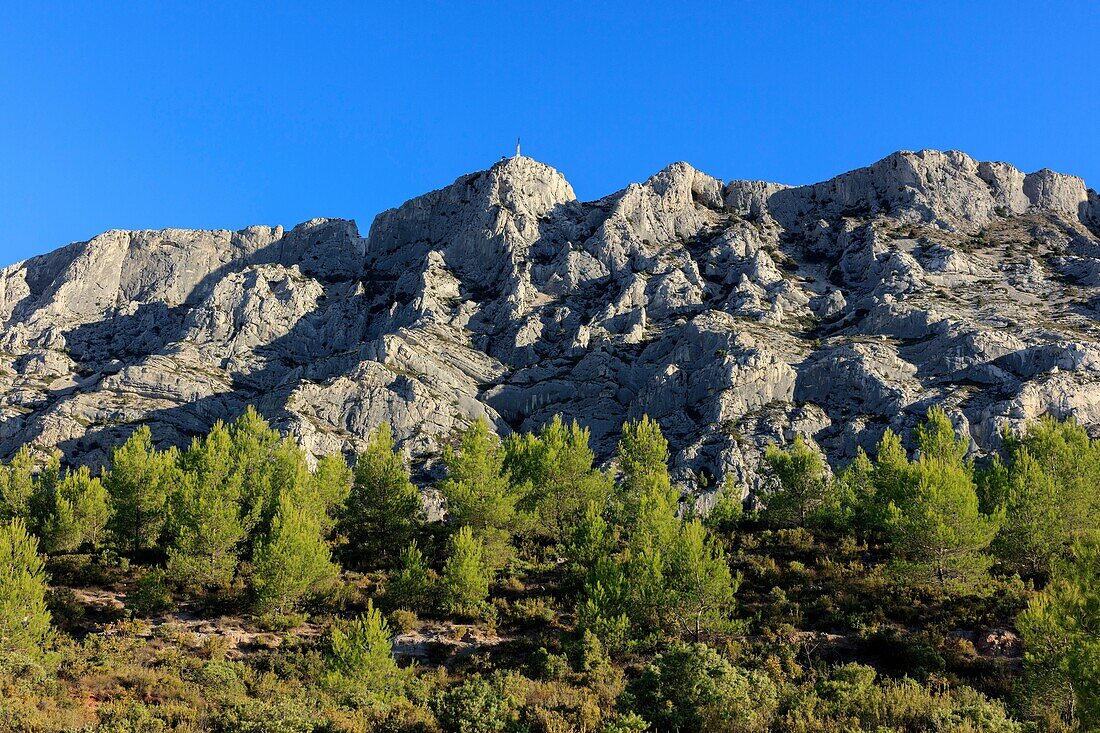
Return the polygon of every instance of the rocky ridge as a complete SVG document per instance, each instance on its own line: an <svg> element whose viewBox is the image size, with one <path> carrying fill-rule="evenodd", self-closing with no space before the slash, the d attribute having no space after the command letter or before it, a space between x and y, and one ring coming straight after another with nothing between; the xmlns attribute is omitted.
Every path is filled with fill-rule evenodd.
<svg viewBox="0 0 1100 733"><path fill-rule="evenodd" d="M70 462L97 464L140 423L149 423L158 442L176 445L252 404L314 454L360 449L371 430L385 420L424 479L434 473L440 447L471 421L485 415L501 432L536 429L557 413L590 426L600 457L611 458L621 421L646 414L659 420L670 440L677 480L697 491L729 478L749 490L763 446L805 434L838 466L876 442L888 426L906 435L930 403L943 404L979 454L997 447L1001 429L1049 412L1100 430L1100 197L1079 178L1044 170L1026 175L1007 164L979 162L959 152L901 152L823 183L794 187L756 181L721 181L680 162L603 199L581 203L561 173L528 157L513 157L379 215L364 238L351 221L315 219L292 228L253 227L239 231L112 231L0 270L0 455L9 456L23 443L60 448Z"/></svg>

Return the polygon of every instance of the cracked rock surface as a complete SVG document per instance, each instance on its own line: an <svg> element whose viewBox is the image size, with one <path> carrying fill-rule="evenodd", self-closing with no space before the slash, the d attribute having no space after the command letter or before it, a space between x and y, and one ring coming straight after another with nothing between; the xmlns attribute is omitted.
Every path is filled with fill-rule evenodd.
<svg viewBox="0 0 1100 733"><path fill-rule="evenodd" d="M112 231L0 270L0 452L6 459L23 443L60 448L69 462L97 465L140 423L149 423L158 442L178 445L251 404L314 454L360 450L376 425L387 421L423 481L437 473L440 448L470 422L485 415L500 432L537 429L556 413L590 426L600 459L611 458L622 421L647 414L658 420L672 444L674 476L686 487L704 494L728 478L751 490L763 447L804 434L838 467L890 427L906 436L931 403L943 404L978 454L997 448L1001 429L1048 413L1100 428L1100 198L1078 178L1045 170L1027 175L1004 163L979 162L960 152L901 152L823 183L794 187L756 181L723 182L680 162L599 201L580 202L561 173L528 157L513 157L379 215L364 238L352 221L317 219L291 228L257 226L239 231Z"/></svg>

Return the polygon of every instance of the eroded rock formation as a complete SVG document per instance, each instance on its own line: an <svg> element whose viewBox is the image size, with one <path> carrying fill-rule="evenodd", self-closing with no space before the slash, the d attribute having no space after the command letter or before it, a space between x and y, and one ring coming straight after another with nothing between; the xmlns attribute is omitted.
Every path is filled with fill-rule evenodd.
<svg viewBox="0 0 1100 733"><path fill-rule="evenodd" d="M512 158L379 215L364 239L350 220L313 220L291 229L254 227L240 231L113 231L0 270L0 453L9 457L22 443L60 447L70 461L97 464L142 421L162 443L178 443L253 404L313 453L356 450L379 422L387 421L423 476L431 473L440 446L469 422L485 415L502 431L536 429L557 413L590 426L601 458L611 457L621 421L646 414L659 420L673 446L676 477L692 488L731 477L749 489L763 445L805 433L839 466L890 427L906 434L930 403L944 404L979 453L996 447L1001 429L1048 412L1100 428L1100 198L1078 178L1045 170L1026 175L1006 164L978 162L959 152L901 152L826 182L798 188L753 181L723 182L680 162L597 202L579 202L561 173L528 157Z"/></svg>

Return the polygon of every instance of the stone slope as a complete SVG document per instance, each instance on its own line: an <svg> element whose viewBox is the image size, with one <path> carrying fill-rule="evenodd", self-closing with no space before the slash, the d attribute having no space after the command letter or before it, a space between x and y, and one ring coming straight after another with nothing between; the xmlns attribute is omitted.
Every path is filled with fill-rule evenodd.
<svg viewBox="0 0 1100 733"><path fill-rule="evenodd" d="M729 477L751 489L762 446L805 433L839 466L890 427L906 434L930 403L944 404L980 454L996 446L1001 428L1050 412L1100 429L1100 200L1080 179L1046 170L1026 175L1006 164L978 162L959 152L902 152L822 183L797 188L756 181L723 182L680 162L597 202L579 202L562 174L527 157L512 158L379 215L365 238L349 220L313 220L291 229L254 227L240 231L113 231L0 270L0 453L8 457L23 443L60 448L71 462L103 463L108 449L146 421L160 442L180 444L251 403L314 453L357 450L378 423L387 422L424 477L432 473L441 446L471 421L486 415L500 431L536 429L557 413L590 426L601 458L611 457L621 421L647 414L659 420L673 446L676 478L695 490Z"/></svg>

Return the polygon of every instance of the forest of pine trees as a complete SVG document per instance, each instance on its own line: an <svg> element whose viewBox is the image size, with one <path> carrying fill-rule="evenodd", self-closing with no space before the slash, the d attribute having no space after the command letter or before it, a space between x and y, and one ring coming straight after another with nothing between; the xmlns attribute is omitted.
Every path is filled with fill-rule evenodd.
<svg viewBox="0 0 1100 733"><path fill-rule="evenodd" d="M747 511L741 487L726 483L701 512L670 479L668 445L657 422L644 418L624 424L616 456L608 466L598 465L586 428L556 419L537 432L499 438L484 420L468 427L443 454L444 476L434 487L446 504L446 520L429 522L409 468L386 424L379 427L360 456L310 458L251 409L230 424L219 423L184 450L158 448L149 428L138 428L101 469L68 468L25 447L0 469L0 731L605 731L1100 731L1100 443L1073 421L1042 420L1005 436L999 454L976 463L944 411L933 407L908 443L888 429L876 448L835 471L804 438L767 448L762 465L769 484ZM265 642L230 645L219 623ZM213 629L199 639L180 624L196 617ZM119 609L93 603L103 595L122 600Z"/></svg>

